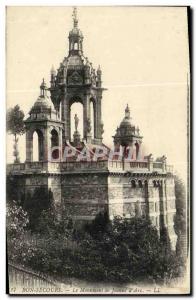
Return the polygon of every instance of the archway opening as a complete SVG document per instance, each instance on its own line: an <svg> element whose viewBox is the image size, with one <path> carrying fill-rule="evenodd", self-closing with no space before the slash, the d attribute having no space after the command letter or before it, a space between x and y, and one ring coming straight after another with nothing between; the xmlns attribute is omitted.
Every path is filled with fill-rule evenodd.
<svg viewBox="0 0 196 300"><path fill-rule="evenodd" d="M138 142L135 143L136 155L136 160L140 159L139 158L139 146Z"/></svg>
<svg viewBox="0 0 196 300"><path fill-rule="evenodd" d="M51 132L51 144L52 154L52 158L55 159L59 158L59 149L57 148L59 145L59 138L58 133L54 128Z"/></svg>
<svg viewBox="0 0 196 300"><path fill-rule="evenodd" d="M78 50L78 43L76 41L74 44L74 50Z"/></svg>
<svg viewBox="0 0 196 300"><path fill-rule="evenodd" d="M136 188L136 184L135 180L131 180L131 186L132 188Z"/></svg>
<svg viewBox="0 0 196 300"><path fill-rule="evenodd" d="M43 150L43 133L39 130L35 130L33 134L33 161L42 161L43 159L43 153L44 155Z"/></svg>
<svg viewBox="0 0 196 300"><path fill-rule="evenodd" d="M73 136L76 130L79 132L82 141L83 137L83 105L79 102L75 102L71 105L70 110L70 117L71 123L70 121L71 127L71 131L70 129L71 135L71 140L73 140Z"/></svg>
<svg viewBox="0 0 196 300"><path fill-rule="evenodd" d="M141 180L138 181L138 185L141 189L143 186L143 184Z"/></svg>
<svg viewBox="0 0 196 300"><path fill-rule="evenodd" d="M91 126L91 130L92 138L96 137L95 136L95 109L93 101L91 99L90 106L90 112Z"/></svg>

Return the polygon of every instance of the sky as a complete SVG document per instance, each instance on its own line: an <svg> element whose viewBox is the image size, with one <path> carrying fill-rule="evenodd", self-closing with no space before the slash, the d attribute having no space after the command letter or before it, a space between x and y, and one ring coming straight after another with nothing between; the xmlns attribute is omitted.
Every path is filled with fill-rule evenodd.
<svg viewBox="0 0 196 300"><path fill-rule="evenodd" d="M88 57L95 68L101 65L103 85L108 90L103 93L102 106L102 117L104 124L104 142L112 146L112 136L124 116L124 110L128 102L131 111L132 123L139 126L143 139L143 144L146 154L152 153L154 157L166 155L169 164L173 164L176 172L185 180L187 164L187 74L189 74L189 63L187 17L186 8L182 7L78 7L79 28L83 31L84 39L83 44L84 56ZM72 27L72 7L47 7L8 7L6 32L7 38L7 66L6 70L7 80L7 108L19 104L27 116L29 111L39 94L39 87L43 77L49 86L51 65L58 69L60 63L68 53L68 34ZM7 162L13 162L13 137L7 136ZM21 136L19 144L21 162L25 160L25 137Z"/></svg>

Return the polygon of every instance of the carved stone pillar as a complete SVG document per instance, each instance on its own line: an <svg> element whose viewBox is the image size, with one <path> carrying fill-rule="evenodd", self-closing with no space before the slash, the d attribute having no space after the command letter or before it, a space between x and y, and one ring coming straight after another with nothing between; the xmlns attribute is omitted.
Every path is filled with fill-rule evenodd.
<svg viewBox="0 0 196 300"><path fill-rule="evenodd" d="M160 203L160 224L161 228L166 227L167 227L168 223L167 225L167 201L166 196L165 185L164 180L162 180L160 185L159 187Z"/></svg>
<svg viewBox="0 0 196 300"><path fill-rule="evenodd" d="M85 100L83 102L83 136L86 140L87 138L87 120L91 118L90 113L90 97L91 96L87 95Z"/></svg>
<svg viewBox="0 0 196 300"><path fill-rule="evenodd" d="M101 142L102 140L102 134L103 126L101 116L101 97L97 97L95 102L94 105L94 137L97 142Z"/></svg>
<svg viewBox="0 0 196 300"><path fill-rule="evenodd" d="M43 161L47 161L50 160L51 154L51 139L50 128L45 128L43 132L44 139L43 144Z"/></svg>
<svg viewBox="0 0 196 300"><path fill-rule="evenodd" d="M61 97L61 118L64 123L64 129L65 141L66 139L70 140L71 134L70 129L70 105L68 97L67 99L66 91L64 91L63 95Z"/></svg>
<svg viewBox="0 0 196 300"><path fill-rule="evenodd" d="M32 162L33 160L33 133L31 131L27 131L26 134L26 162Z"/></svg>

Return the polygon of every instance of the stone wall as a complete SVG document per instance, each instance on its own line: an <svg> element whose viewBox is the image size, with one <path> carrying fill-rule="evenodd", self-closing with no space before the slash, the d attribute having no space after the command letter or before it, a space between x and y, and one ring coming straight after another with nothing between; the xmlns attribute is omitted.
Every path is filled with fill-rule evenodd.
<svg viewBox="0 0 196 300"><path fill-rule="evenodd" d="M73 219L77 219L90 220L95 217L98 212L107 210L108 196L107 175L103 174L96 173L88 174L90 173L83 174L77 173L75 174L63 174L61 183L62 193L62 203L66 214L72 216Z"/></svg>
<svg viewBox="0 0 196 300"><path fill-rule="evenodd" d="M174 249L176 242L176 235L174 229L174 217L176 212L175 205L174 178L168 175L136 174L121 172L110 172L97 169L86 172L82 170L77 172L48 172L16 176L18 194L33 194L35 189L41 187L52 192L56 211L61 217L71 217L75 224L80 222L92 220L100 212L108 211L110 219L117 215L128 218L136 216L149 216L152 222L157 228L160 234L163 228L167 229L170 239Z"/></svg>

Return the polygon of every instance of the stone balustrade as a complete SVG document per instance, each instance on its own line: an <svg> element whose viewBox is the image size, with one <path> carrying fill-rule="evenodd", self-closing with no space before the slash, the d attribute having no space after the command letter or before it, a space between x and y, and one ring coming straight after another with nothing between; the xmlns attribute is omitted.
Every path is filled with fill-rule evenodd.
<svg viewBox="0 0 196 300"><path fill-rule="evenodd" d="M140 171L144 172L173 173L173 166L167 165L163 162L150 162L146 160L140 161L129 161L131 162L115 160L111 161L103 160L105 161L84 161L76 162L78 161L68 162L29 162L13 164L7 164L7 173L29 173L27 172L36 173L41 173L52 172L52 173L76 171L95 171L99 170L106 171Z"/></svg>

